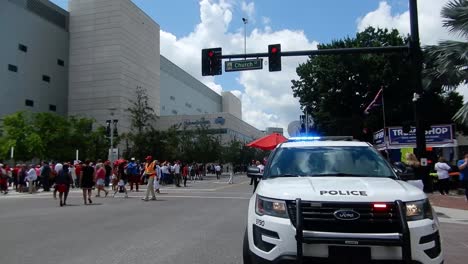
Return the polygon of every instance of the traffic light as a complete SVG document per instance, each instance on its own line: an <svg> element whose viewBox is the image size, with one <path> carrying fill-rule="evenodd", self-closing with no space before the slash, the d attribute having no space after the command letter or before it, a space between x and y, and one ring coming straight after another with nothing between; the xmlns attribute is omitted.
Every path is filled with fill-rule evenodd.
<svg viewBox="0 0 468 264"><path fill-rule="evenodd" d="M222 48L212 48L210 49L202 49L202 76L208 76L221 75L222 73Z"/></svg>
<svg viewBox="0 0 468 264"><path fill-rule="evenodd" d="M268 46L269 69L270 72L277 71L281 71L281 44L273 44Z"/></svg>

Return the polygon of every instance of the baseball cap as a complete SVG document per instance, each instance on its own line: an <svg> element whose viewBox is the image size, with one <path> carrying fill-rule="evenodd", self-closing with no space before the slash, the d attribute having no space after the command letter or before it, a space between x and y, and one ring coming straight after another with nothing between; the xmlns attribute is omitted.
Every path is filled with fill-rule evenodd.
<svg viewBox="0 0 468 264"><path fill-rule="evenodd" d="M147 160L152 160L152 156L148 156L144 159Z"/></svg>
<svg viewBox="0 0 468 264"><path fill-rule="evenodd" d="M135 158L133 157L132 156L131 161L135 161Z"/></svg>

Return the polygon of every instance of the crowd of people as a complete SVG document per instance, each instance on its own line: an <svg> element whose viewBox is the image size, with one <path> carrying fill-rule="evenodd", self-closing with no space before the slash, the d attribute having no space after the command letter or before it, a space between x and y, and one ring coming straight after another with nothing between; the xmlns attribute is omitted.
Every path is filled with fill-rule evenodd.
<svg viewBox="0 0 468 264"><path fill-rule="evenodd" d="M53 188L53 197L60 200L60 206L66 205L69 192L71 188L82 188L84 204L93 204L92 189L97 191L96 197L101 197L101 192L106 198L112 190L114 198L119 192L128 198L128 186L130 191L139 192L139 186L143 184L147 185L144 201L156 200L156 193L160 193L160 186L173 184L177 187L187 187L187 181L203 180L207 172L215 174L219 180L222 170L222 164L213 164L187 163L179 161L170 162L154 160L152 156L147 156L144 163L132 158L130 160L120 159L114 162L98 160L94 162L89 160L69 162L50 162L44 161L40 164L18 164L11 168L7 165L0 163L0 191L4 194L8 194L9 188L21 193L26 192L33 193L40 189L44 192L50 192Z"/></svg>

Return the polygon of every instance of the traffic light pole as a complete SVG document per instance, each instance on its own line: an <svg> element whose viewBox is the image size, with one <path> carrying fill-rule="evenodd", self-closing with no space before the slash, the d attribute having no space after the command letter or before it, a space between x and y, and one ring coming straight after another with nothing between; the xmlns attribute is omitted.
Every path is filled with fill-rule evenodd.
<svg viewBox="0 0 468 264"><path fill-rule="evenodd" d="M329 49L317 50L290 51L281 51L281 57L298 56L305 56L328 55L340 55L355 54L390 53L396 53L398 52L403 53L407 53L409 50L409 46L391 46L387 47L377 47L355 48ZM268 57L268 53L250 53L248 54L242 54L222 55L221 58L224 59L230 59L253 58Z"/></svg>
<svg viewBox="0 0 468 264"><path fill-rule="evenodd" d="M427 161L426 142L425 133L422 115L423 110L421 100L421 96L423 92L422 79L422 69L423 57L420 43L419 30L418 15L417 0L409 0L410 26L410 55L413 67L413 82L415 95L413 100L414 104L414 111L416 130L416 156L422 161ZM425 162L420 162L424 165L421 171L422 175L422 179L424 183L425 192L432 192L432 182L429 176L429 170Z"/></svg>

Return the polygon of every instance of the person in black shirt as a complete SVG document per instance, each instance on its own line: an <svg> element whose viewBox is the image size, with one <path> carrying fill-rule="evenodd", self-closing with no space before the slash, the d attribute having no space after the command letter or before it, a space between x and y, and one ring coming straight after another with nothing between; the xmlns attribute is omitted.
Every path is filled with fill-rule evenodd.
<svg viewBox="0 0 468 264"><path fill-rule="evenodd" d="M69 170L69 166L68 164L64 164L62 170L59 171L55 179L55 181L59 194L60 202L60 206L62 206L66 205L66 201L69 193L70 185L72 184L73 180L73 179Z"/></svg>
<svg viewBox="0 0 468 264"><path fill-rule="evenodd" d="M95 183L95 172L94 168L90 165L90 161L86 160L81 172L80 181L80 185L83 191L83 197L85 206L89 201L90 205L92 202L91 198L92 194L92 188L94 187Z"/></svg>
<svg viewBox="0 0 468 264"><path fill-rule="evenodd" d="M106 161L105 164L105 169L106 173L105 180L105 186L108 187L109 187L110 183L110 179L112 174L112 167L110 165L110 161Z"/></svg>
<svg viewBox="0 0 468 264"><path fill-rule="evenodd" d="M43 188L45 192L49 192L50 190L50 184L49 180L51 172L51 169L48 163L49 162L44 161L40 176L42 176L41 177Z"/></svg>

